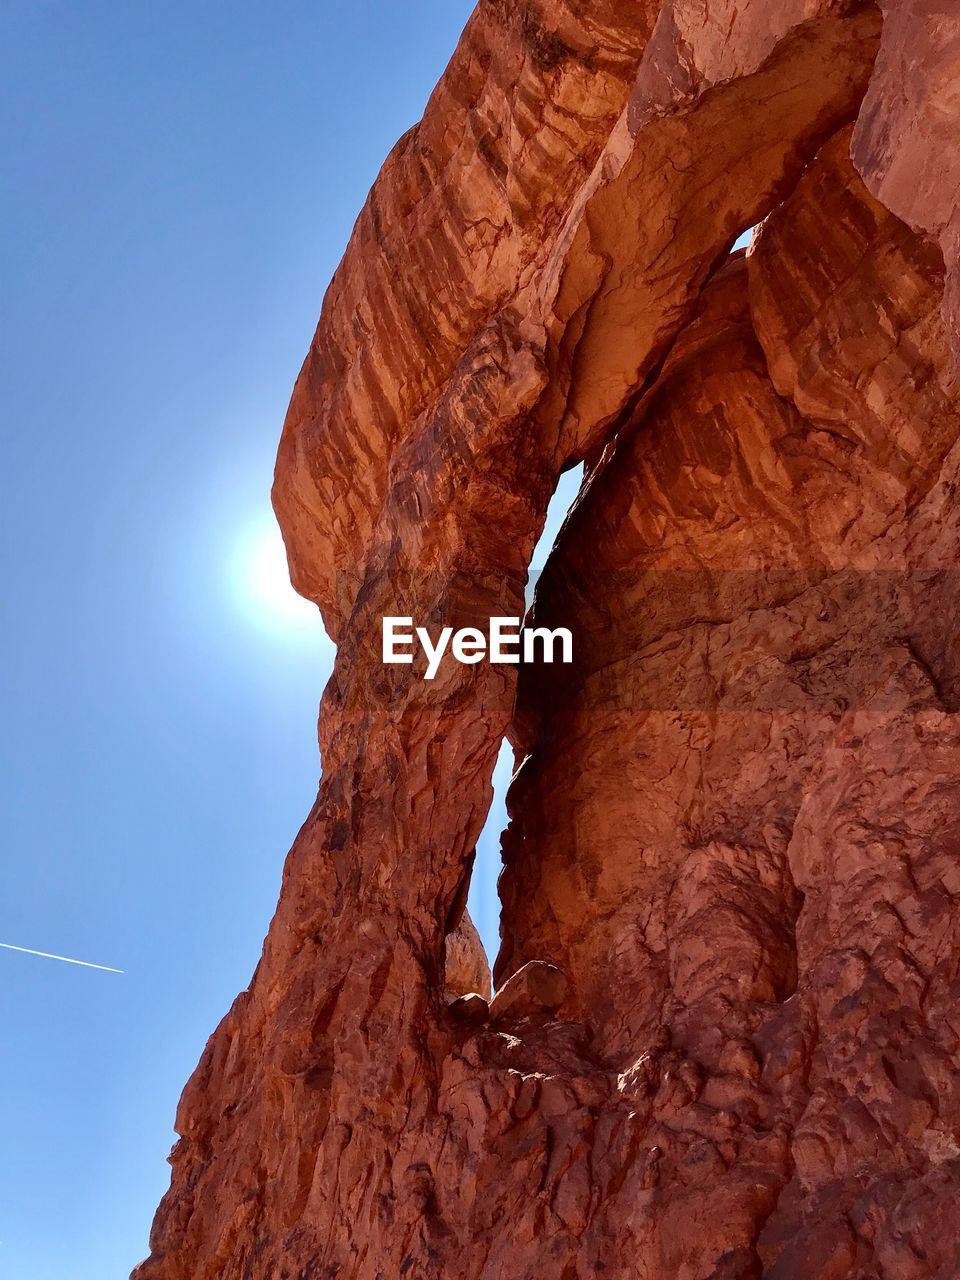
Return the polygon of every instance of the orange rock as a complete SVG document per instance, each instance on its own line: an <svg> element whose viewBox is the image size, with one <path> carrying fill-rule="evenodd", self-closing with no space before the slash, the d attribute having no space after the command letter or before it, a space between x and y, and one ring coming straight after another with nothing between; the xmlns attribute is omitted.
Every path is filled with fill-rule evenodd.
<svg viewBox="0 0 960 1280"><path fill-rule="evenodd" d="M556 966L540 961L529 961L509 977L496 993L490 1006L490 1021L513 1021L527 1017L554 1013L562 1005L568 990L567 980Z"/></svg>
<svg viewBox="0 0 960 1280"><path fill-rule="evenodd" d="M956 636L960 415L940 310L942 269L936 249L870 198L848 159L849 129L826 145L789 197L765 222L747 260L734 258L707 285L698 311L581 495L539 582L534 622L572 626L577 660L559 696L555 671L523 668L515 733L522 763L510 792L499 978L536 955L561 967L572 983L565 1009L590 1027L593 1049L613 1069L658 1042L661 1079L644 1139L660 1148L647 1242L667 1259L662 1274L808 1276L811 1256L831 1275L947 1275L960 1240L952 1230L908 1267L937 1211L947 1217L956 1177L932 1166L960 1085L955 1031L941 1031L920 1009L960 955L959 900L930 890L953 846L960 787L937 781L951 771L960 674ZM689 1217L724 1224L722 1257L712 1229L693 1242L684 1229ZM910 1241L897 1241L900 1202L914 1205ZM932 952L949 935L947 962Z"/></svg>
<svg viewBox="0 0 960 1280"><path fill-rule="evenodd" d="M445 988L450 998L473 992L482 994L485 999L489 998L491 982L490 967L481 939L468 913L464 910L461 920L454 930L447 935L445 942Z"/></svg>
<svg viewBox="0 0 960 1280"><path fill-rule="evenodd" d="M469 992L453 999L448 1006L448 1010L452 1017L463 1022L477 1024L486 1022L489 1017L489 1007L487 999L476 992Z"/></svg>
<svg viewBox="0 0 960 1280"><path fill-rule="evenodd" d="M944 320L955 362L960 361L960 101L956 90L960 71L960 11L947 0L880 0L884 16L882 44L870 85L858 119L853 145L854 159L870 191L917 232L925 232L938 241L946 264L947 284L944 293Z"/></svg>

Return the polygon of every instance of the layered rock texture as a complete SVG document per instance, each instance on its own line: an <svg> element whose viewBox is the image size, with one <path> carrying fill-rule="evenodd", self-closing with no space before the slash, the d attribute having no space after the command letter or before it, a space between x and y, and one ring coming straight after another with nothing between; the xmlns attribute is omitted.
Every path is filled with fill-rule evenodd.
<svg viewBox="0 0 960 1280"><path fill-rule="evenodd" d="M879 8L851 0L483 1L423 117L387 160L331 288L284 427L274 492L296 585L317 602L340 649L319 722L324 780L285 867L281 899L255 975L213 1036L179 1106L172 1179L136 1280L621 1280L955 1280L960 1271L960 393L959 380L960 12L945 0L902 0ZM432 629L522 613L526 568L560 471L584 459L586 481L538 585L532 621L574 632L570 666L442 665L438 676L380 661L381 617L406 614ZM517 751L504 848L502 945L493 976L463 907L503 735ZM757 225L749 252L729 253L740 231Z"/></svg>

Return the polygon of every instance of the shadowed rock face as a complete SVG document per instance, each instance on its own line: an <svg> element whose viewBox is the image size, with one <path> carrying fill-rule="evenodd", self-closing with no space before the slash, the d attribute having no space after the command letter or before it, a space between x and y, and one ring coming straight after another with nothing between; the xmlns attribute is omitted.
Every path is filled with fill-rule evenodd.
<svg viewBox="0 0 960 1280"><path fill-rule="evenodd" d="M956 1280L960 1049L954 1012L960 963L959 397L951 368L950 201L938 178L958 20L938 4L870 5L813 0L481 2L422 122L388 158L332 285L284 427L274 493L297 586L318 602L340 649L320 715L324 781L286 865L280 902L255 975L211 1039L179 1106L172 1178L137 1280L585 1279L599 1275L647 1280ZM457 628L521 613L526 570L559 471L583 457L588 479L538 585L535 619L574 630L571 667L503 666L383 666L379 650L383 614ZM463 905L499 742L508 730L518 753L501 881L504 915L494 997ZM912 213L906 140L917 138L915 189L937 194L936 215ZM895 67L903 64L920 123L907 120ZM761 221L749 255L727 255L737 233Z"/></svg>

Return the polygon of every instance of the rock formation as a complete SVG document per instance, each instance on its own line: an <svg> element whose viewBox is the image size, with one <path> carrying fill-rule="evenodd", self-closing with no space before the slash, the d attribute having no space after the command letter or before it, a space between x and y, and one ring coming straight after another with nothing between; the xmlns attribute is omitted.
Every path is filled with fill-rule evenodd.
<svg viewBox="0 0 960 1280"><path fill-rule="evenodd" d="M955 1012L960 986L960 446L956 180L960 14L933 0L875 6L852 0L524 0L482 0L423 119L387 160L329 293L283 429L274 495L296 585L317 602L340 648L321 711L322 787L286 863L281 899L254 977L212 1037L178 1109L172 1180L136 1280L553 1280L954 1280L960 1271L960 1033ZM538 585L533 618L574 631L571 666L442 665L437 678L380 660L383 615L458 628L521 612L526 571L559 472L585 459L586 481ZM494 997L464 905L498 745L508 733L517 753L500 888L504 909ZM758 223L750 252L729 254L738 233Z"/></svg>

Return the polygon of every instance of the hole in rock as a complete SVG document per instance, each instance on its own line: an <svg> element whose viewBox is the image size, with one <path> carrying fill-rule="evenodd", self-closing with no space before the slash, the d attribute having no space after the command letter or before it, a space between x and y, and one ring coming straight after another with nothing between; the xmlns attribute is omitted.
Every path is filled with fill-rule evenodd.
<svg viewBox="0 0 960 1280"><path fill-rule="evenodd" d="M737 238L733 244L730 251L732 253L744 248L748 248L756 228L756 224L743 231Z"/></svg>
<svg viewBox="0 0 960 1280"><path fill-rule="evenodd" d="M584 466L582 462L562 473L549 503L544 527L531 557L526 593L526 606L530 607L538 578L553 547L564 521L580 490L583 480Z"/></svg>
<svg viewBox="0 0 960 1280"><path fill-rule="evenodd" d="M506 794L513 769L513 751L505 739L501 744L493 776L493 800L476 847L476 855L468 896L468 911L479 933L492 968L499 949L500 903L497 890L497 882L501 869L500 836L506 825ZM531 558L526 601L529 608L539 572L543 567L569 510L580 490L584 469L581 463L562 474L549 504L544 529Z"/></svg>
<svg viewBox="0 0 960 1280"><path fill-rule="evenodd" d="M513 750L505 739L501 744L493 776L494 794L483 829L477 842L475 859L468 896L468 911L479 934L492 969L499 947L500 903L497 890L497 881L501 868L500 835L506 825L506 794L513 768Z"/></svg>

